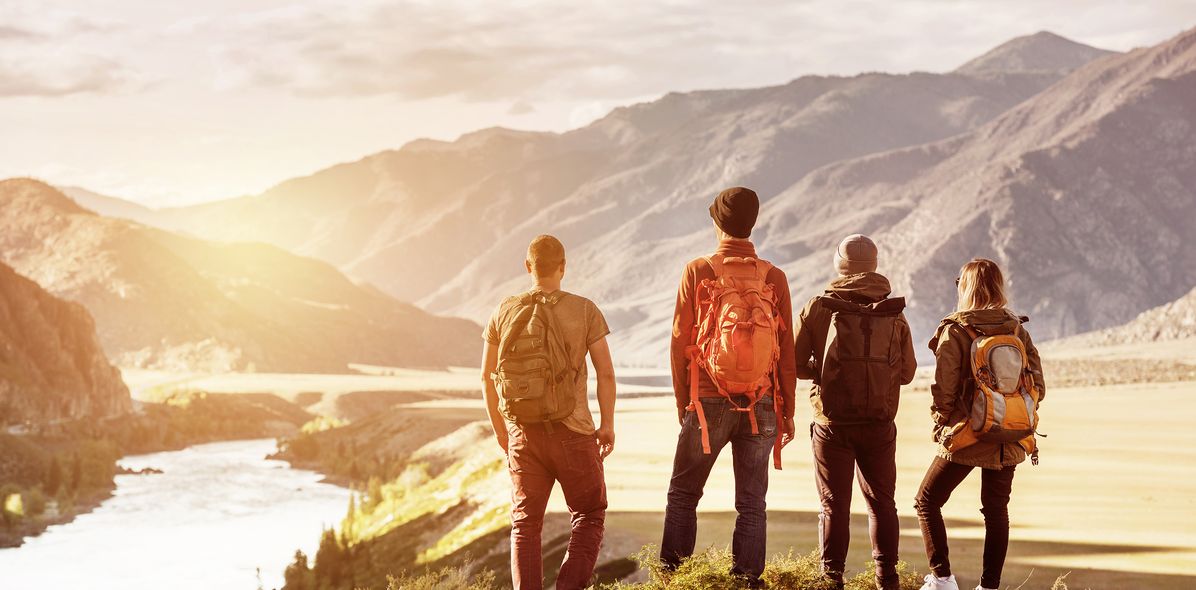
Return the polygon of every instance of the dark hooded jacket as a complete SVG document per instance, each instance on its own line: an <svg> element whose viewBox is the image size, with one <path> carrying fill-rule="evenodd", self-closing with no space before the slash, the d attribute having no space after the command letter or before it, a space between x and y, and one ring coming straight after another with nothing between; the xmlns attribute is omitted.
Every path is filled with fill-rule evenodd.
<svg viewBox="0 0 1196 590"><path fill-rule="evenodd" d="M1013 334L1016 330L1025 346L1033 378L1041 393L1040 401L1046 395L1040 356L1027 330L1017 328L1026 320L1005 309L985 309L954 313L943 320L928 345L936 356L935 380L931 387L932 398L931 413L935 425L934 440L939 443L938 455L949 461L981 468L996 469L1021 463L1026 459L1026 451L1018 443L1003 443L979 442L952 453L941 444L942 434L947 428L966 420L970 397L972 393L970 355L972 339L962 325L967 325L981 335Z"/></svg>
<svg viewBox="0 0 1196 590"><path fill-rule="evenodd" d="M795 327L795 350L797 374L798 379L815 380L820 370L832 314L816 296L811 299L800 314ZM868 304L882 301L891 294L889 279L875 272L867 272L838 277L832 281L823 295L855 303ZM917 369L917 363L907 320L902 313L898 318L897 327L902 344L902 353L897 366L898 382L892 386L899 390L900 386L911 382ZM818 385L813 384L810 391L810 401L814 411L814 422L828 426L833 423L824 413Z"/></svg>

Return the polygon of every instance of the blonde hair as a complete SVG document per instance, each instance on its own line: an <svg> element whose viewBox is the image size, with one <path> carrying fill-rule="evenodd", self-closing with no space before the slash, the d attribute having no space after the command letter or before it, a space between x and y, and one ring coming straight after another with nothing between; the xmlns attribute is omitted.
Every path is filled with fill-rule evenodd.
<svg viewBox="0 0 1196 590"><path fill-rule="evenodd" d="M1002 271L994 261L982 258L975 258L967 263L961 268L958 280L958 294L957 311L964 311L984 309L1000 309L1009 306L1005 288L1005 282Z"/></svg>

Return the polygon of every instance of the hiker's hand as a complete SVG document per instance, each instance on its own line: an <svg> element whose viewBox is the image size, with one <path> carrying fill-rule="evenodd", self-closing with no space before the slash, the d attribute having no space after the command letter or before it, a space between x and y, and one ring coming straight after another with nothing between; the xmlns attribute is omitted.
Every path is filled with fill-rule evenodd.
<svg viewBox="0 0 1196 590"><path fill-rule="evenodd" d="M795 439L795 422L793 418L787 418L784 420L781 444L784 447Z"/></svg>
<svg viewBox="0 0 1196 590"><path fill-rule="evenodd" d="M605 458L610 455L613 450L615 443L615 433L613 427L607 424L603 424L597 429L596 433L597 443L599 447L600 457Z"/></svg>
<svg viewBox="0 0 1196 590"><path fill-rule="evenodd" d="M496 439L504 454L504 455L508 454L509 438L509 434L504 430L502 431L496 431Z"/></svg>
<svg viewBox="0 0 1196 590"><path fill-rule="evenodd" d="M678 408L678 418L679 424L683 426L687 411L687 409L683 407Z"/></svg>

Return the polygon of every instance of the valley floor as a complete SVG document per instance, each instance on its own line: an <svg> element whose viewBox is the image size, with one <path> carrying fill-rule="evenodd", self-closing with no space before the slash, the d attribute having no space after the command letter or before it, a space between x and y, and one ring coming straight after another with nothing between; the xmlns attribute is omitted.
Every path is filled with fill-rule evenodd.
<svg viewBox="0 0 1196 590"><path fill-rule="evenodd" d="M1042 465L1020 465L1010 510L1014 529L1004 583L1016 585L1029 576L1031 589L1067 573L1072 588L1196 588L1196 433L1189 421L1196 411L1196 382L1051 389L1042 407L1042 425L1049 438L1042 440ZM643 544L658 543L677 427L672 397L620 400L617 415L618 448L606 463L610 510L607 529L628 554ZM784 452L784 471L772 471L769 498L769 553L808 552L816 546L818 500L813 481L808 435L809 408L798 405L799 438ZM904 393L899 414L898 503L902 518L902 558L921 571L927 567L913 507L913 495L934 452L927 412L930 394L924 388ZM978 577L983 531L979 503L979 476L967 479L944 509L949 520L953 560L962 579L972 582ZM700 508L699 546L729 544L734 518L730 452L724 452L713 472ZM857 496L850 567L858 570L870 557L863 500ZM481 415L479 403L460 400L414 404L428 411L472 408ZM554 496L550 511L566 511L559 490Z"/></svg>

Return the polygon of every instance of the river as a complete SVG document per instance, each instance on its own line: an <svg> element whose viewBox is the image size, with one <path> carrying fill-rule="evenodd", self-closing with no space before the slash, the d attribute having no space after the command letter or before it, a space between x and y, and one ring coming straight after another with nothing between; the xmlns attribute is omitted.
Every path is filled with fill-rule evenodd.
<svg viewBox="0 0 1196 590"><path fill-rule="evenodd" d="M131 469L159 468L164 474L117 476L114 496L93 511L62 525L55 526L16 549L0 549L0 590L54 590L72 588L127 590L152 589L254 590L260 586L268 590L282 586L282 573L298 548L313 557L322 528L339 523L347 508L349 489L320 482L321 476L315 472L288 468L287 463L263 458L276 448L272 439L203 444L182 450L124 457L119 463Z"/></svg>

